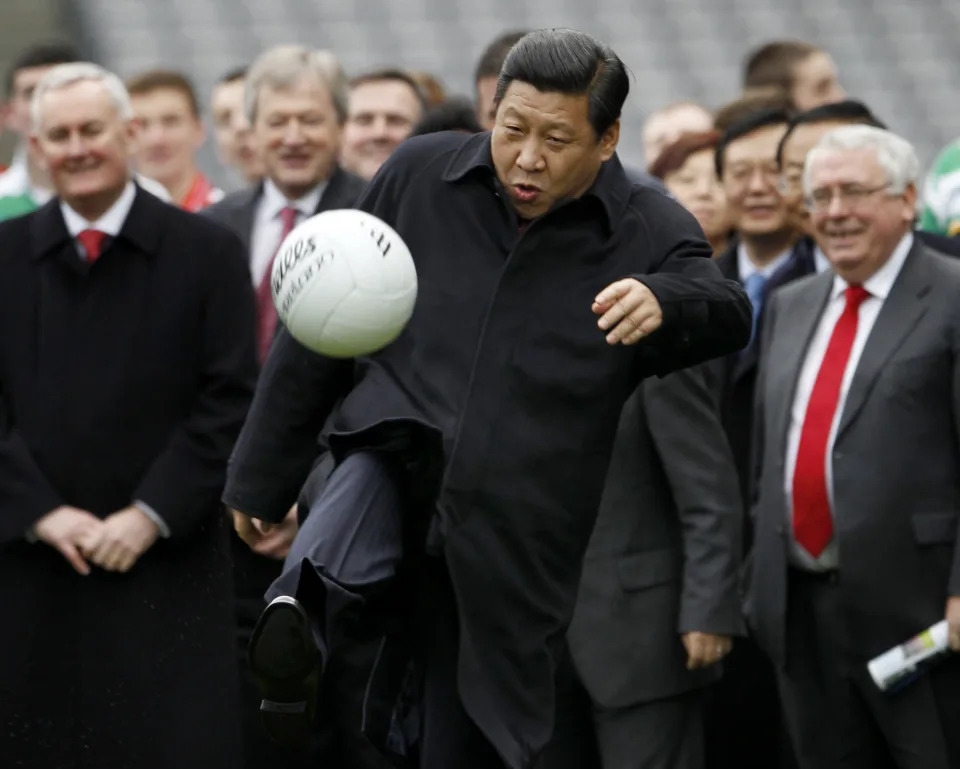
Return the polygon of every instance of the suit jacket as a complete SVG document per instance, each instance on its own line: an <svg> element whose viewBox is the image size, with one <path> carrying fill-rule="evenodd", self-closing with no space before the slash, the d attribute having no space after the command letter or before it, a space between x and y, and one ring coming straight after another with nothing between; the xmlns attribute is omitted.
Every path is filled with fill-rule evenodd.
<svg viewBox="0 0 960 769"><path fill-rule="evenodd" d="M81 260L55 199L35 212L0 224L0 540L0 604L8 631L0 642L0 723L56 723L57 738L51 741L45 729L9 728L0 732L0 752L6 765L79 766L94 754L99 765L156 768L190 764L226 768L237 766L237 674L232 657L230 561L220 497L230 451L244 418L255 385L254 300L241 242L226 229L169 205L139 188L122 228L93 265ZM168 524L172 537L158 540L125 575L95 570L81 578L50 545L26 542L24 534L36 520L61 505L74 505L103 518L138 499L150 504Z"/></svg>
<svg viewBox="0 0 960 769"><path fill-rule="evenodd" d="M253 228L258 204L263 191L263 181L245 189L229 194L217 203L199 211L200 215L205 216L226 226L238 234L249 251L251 245ZM353 208L366 185L365 180L337 166L329 179L314 213L345 208Z"/></svg>
<svg viewBox="0 0 960 769"><path fill-rule="evenodd" d="M743 632L738 584L743 509L731 453L701 366L644 382L624 405L595 529L586 554L577 606L567 637L575 666L594 702L605 708L620 708L678 695L715 681L721 672L718 665L694 671L686 670L687 655L680 636L690 630L735 636Z"/></svg>
<svg viewBox="0 0 960 769"><path fill-rule="evenodd" d="M839 588L847 609L854 650L868 659L943 619L947 594L960 595L960 552L955 548L960 522L960 322L956 299L960 292L960 263L926 248L917 240L880 312L858 364L842 414L832 456L835 535L841 552ZM834 275L827 273L803 280L774 294L765 323L757 406L759 478L755 510L756 540L747 600L748 618L759 640L777 664L784 664L786 653L784 619L787 596L787 562L788 502L785 490L785 450L794 393L807 348L829 295Z"/></svg>

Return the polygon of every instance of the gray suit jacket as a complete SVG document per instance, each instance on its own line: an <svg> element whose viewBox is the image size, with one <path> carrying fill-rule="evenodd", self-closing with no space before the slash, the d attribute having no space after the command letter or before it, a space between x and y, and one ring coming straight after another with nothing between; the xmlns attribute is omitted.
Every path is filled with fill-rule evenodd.
<svg viewBox="0 0 960 769"><path fill-rule="evenodd" d="M626 403L623 410L595 530L586 554L576 612L567 637L579 676L596 704L613 709L680 694L715 681L721 672L718 666L691 672L686 670L686 654L680 636L689 630L734 635L743 633L738 591L742 506L732 455L717 414L715 398L707 386L702 367L676 372L662 379L647 379Z"/></svg>
<svg viewBox="0 0 960 769"><path fill-rule="evenodd" d="M263 191L263 182L233 193L213 205L202 209L199 213L230 228L239 235L249 250L251 244L253 227L258 203ZM336 166L324 190L315 213L332 210L354 207L366 185L363 179Z"/></svg>
<svg viewBox="0 0 960 769"><path fill-rule="evenodd" d="M840 554L839 586L847 609L854 650L868 659L943 619L947 594L960 595L960 553L956 546L960 517L960 263L915 243L867 339L847 397L833 451L834 527ZM777 664L784 665L787 649L784 618L787 600L787 498L785 490L785 445L794 393L805 352L830 293L832 273L803 279L775 293L765 319L757 397L758 488L754 510L756 534L747 599L747 617L760 642Z"/></svg>

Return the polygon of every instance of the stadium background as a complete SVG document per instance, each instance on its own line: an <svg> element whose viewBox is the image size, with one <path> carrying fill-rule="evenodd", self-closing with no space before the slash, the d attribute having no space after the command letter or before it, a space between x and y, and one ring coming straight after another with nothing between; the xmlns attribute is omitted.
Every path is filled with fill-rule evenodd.
<svg viewBox="0 0 960 769"><path fill-rule="evenodd" d="M3 0L4 25L0 25L0 66L5 66L23 47L40 39L65 38L76 42L95 59L125 77L155 65L176 68L192 76L205 102L215 80L227 69L248 62L267 45L293 41L335 51L349 74L386 64L430 71L441 79L450 93L472 94L472 70L482 47L500 32L515 28L570 26L587 31L610 43L635 75L625 112L620 156L637 164L641 159L639 127L647 113L675 99L692 98L713 108L737 96L742 58L747 50L772 38L798 38L820 45L836 58L843 84L852 96L862 99L894 130L915 142L924 169L942 146L960 134L960 2L953 0L811 0L797 3L762 0L390 0ZM208 141L199 159L214 181L223 181ZM9 158L10 145L8 136L0 146L0 159Z"/></svg>

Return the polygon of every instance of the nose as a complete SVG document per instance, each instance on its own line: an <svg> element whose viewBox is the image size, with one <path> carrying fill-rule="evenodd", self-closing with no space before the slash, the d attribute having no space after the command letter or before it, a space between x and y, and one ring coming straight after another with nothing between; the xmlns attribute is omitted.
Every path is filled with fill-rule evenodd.
<svg viewBox="0 0 960 769"><path fill-rule="evenodd" d="M545 164L539 143L531 137L526 140L522 146L516 162L518 167L527 172L534 172L542 170Z"/></svg>
<svg viewBox="0 0 960 769"><path fill-rule="evenodd" d="M284 134L284 143L290 145L296 145L302 143L304 139L304 134L302 125L299 120L290 120L287 124Z"/></svg>
<svg viewBox="0 0 960 769"><path fill-rule="evenodd" d="M764 169L760 168L755 168L751 173L748 185L748 190L755 192L767 192L773 186L768 180Z"/></svg>
<svg viewBox="0 0 960 769"><path fill-rule="evenodd" d="M67 151L70 156L76 156L85 154L86 150L85 143L80 134L75 132L70 135L67 146Z"/></svg>

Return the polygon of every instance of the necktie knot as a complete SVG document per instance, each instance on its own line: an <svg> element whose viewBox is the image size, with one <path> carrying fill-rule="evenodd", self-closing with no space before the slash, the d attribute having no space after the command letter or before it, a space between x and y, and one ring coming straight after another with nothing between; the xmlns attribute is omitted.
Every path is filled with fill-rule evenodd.
<svg viewBox="0 0 960 769"><path fill-rule="evenodd" d="M94 229L85 229L78 233L77 237L84 249L85 253L85 257L88 262L94 262L99 258L102 248L106 233L102 231Z"/></svg>
<svg viewBox="0 0 960 769"><path fill-rule="evenodd" d="M862 285L856 284L850 284L845 292L846 298L846 307L851 310L858 310L860 306L871 294Z"/></svg>
<svg viewBox="0 0 960 769"><path fill-rule="evenodd" d="M294 207L290 206L286 206L280 210L280 216L283 228L283 236L285 237L294 228L299 211Z"/></svg>

